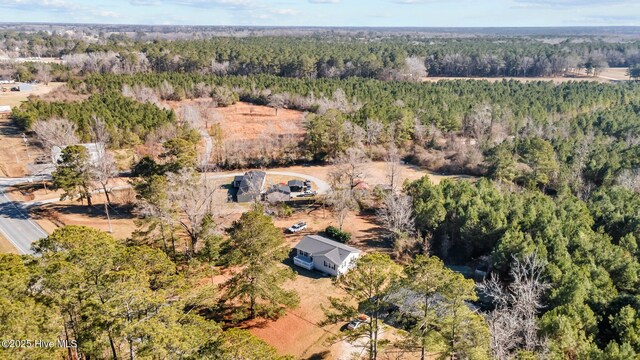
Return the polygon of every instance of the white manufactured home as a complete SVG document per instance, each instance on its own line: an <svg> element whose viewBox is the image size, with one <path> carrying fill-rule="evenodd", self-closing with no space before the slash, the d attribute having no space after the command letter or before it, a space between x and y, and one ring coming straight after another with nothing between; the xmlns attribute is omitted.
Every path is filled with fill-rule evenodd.
<svg viewBox="0 0 640 360"><path fill-rule="evenodd" d="M295 251L294 264L308 270L317 270L334 276L338 276L346 272L355 266L355 261L361 254L360 250L318 235L307 235L294 247Z"/></svg>

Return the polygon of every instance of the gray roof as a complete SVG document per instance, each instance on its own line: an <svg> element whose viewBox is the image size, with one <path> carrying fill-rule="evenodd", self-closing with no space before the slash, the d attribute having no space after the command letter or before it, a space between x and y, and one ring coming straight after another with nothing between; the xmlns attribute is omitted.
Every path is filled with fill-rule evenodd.
<svg viewBox="0 0 640 360"><path fill-rule="evenodd" d="M297 180L293 179L295 180L289 180L288 182L288 186L304 187L304 182L301 180Z"/></svg>
<svg viewBox="0 0 640 360"><path fill-rule="evenodd" d="M310 253L314 256L324 256L335 264L342 264L345 259L352 253L360 253L360 250L318 235L306 235L294 248Z"/></svg>
<svg viewBox="0 0 640 360"><path fill-rule="evenodd" d="M269 193L278 192L286 194L290 194L291 192L291 190L289 186L285 185L273 185L273 186L269 188L267 192Z"/></svg>
<svg viewBox="0 0 640 360"><path fill-rule="evenodd" d="M237 181L242 181L244 179L244 175L237 175L235 176L234 177L234 182Z"/></svg>
<svg viewBox="0 0 640 360"><path fill-rule="evenodd" d="M261 193L264 182L266 178L266 173L262 171L248 171L244 176L238 190L237 197L245 194L258 195Z"/></svg>
<svg viewBox="0 0 640 360"><path fill-rule="evenodd" d="M276 191L275 191L268 193L266 196L266 200L271 203L284 202L291 200L291 197L289 193L285 193Z"/></svg>

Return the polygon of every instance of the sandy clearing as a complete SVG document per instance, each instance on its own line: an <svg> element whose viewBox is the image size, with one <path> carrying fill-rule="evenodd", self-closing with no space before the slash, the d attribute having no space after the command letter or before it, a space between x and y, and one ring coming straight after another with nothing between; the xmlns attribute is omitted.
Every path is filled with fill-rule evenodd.
<svg viewBox="0 0 640 360"><path fill-rule="evenodd" d="M628 76L626 76L627 68L608 68L596 77L587 76L583 73L561 77L423 77L422 82L435 82L447 80L485 80L491 82L498 82L504 80L513 80L522 82L551 81L557 84L560 83L572 81L587 81L608 83L614 81L621 81L628 80Z"/></svg>
<svg viewBox="0 0 640 360"><path fill-rule="evenodd" d="M274 168L269 168L267 171L271 173L285 173L296 174L310 177L312 181L316 178L326 183L330 182L330 173L333 169L333 166L327 165L313 165L311 166L297 166ZM454 180L461 179L471 179L474 177L461 175L448 175L435 173L412 165L401 165L400 182L416 180L424 176L428 176L435 185L446 179L450 179ZM364 178L368 184L373 186L387 183L386 172L386 166L385 162L379 161L367 163L364 167Z"/></svg>
<svg viewBox="0 0 640 360"><path fill-rule="evenodd" d="M1 232L0 234L0 254L6 253L15 254L19 254L18 250L15 247L6 237L5 238Z"/></svg>

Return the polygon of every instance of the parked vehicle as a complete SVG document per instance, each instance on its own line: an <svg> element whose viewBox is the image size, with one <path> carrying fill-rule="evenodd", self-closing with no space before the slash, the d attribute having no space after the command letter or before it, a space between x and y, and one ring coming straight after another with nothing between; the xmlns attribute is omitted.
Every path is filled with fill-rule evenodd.
<svg viewBox="0 0 640 360"><path fill-rule="evenodd" d="M354 330L358 328L364 324L369 321L369 317L367 315L361 314L356 318L355 318L348 323L347 325L347 329L350 330Z"/></svg>
<svg viewBox="0 0 640 360"><path fill-rule="evenodd" d="M296 233L303 230L307 228L307 224L304 222L300 222L291 226L286 230L291 233Z"/></svg>

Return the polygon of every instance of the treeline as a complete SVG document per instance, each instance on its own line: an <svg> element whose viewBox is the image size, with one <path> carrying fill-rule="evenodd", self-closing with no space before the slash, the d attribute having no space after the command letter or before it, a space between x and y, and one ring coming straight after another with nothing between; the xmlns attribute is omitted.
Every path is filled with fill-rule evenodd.
<svg viewBox="0 0 640 360"><path fill-rule="evenodd" d="M223 75L250 75L265 74L288 77L317 77L340 78L356 76L388 80L430 75L435 76L512 76L533 77L561 75L569 71L595 74L606 67L627 67L640 62L639 42L615 43L594 40L580 41L566 40L556 44L531 39L513 38L455 39L407 39L396 37L389 39L369 39L318 37L274 37L218 38L202 40L191 40L138 42L121 36L105 44L90 44L85 52L114 52L124 55L134 51L144 54L149 61L149 70L154 71L202 72Z"/></svg>
<svg viewBox="0 0 640 360"><path fill-rule="evenodd" d="M432 76L515 76L532 77L561 75L569 71L580 72L593 75L607 67L627 67L640 63L640 45L637 41L617 42L588 37L534 38L499 36L476 38L453 38L414 36L387 36L367 34L335 35L281 36L225 37L182 40L151 40L118 34L86 40L69 36L43 32L33 33L0 32L0 50L14 56L63 56L69 65L83 73L99 71L106 72L194 72L221 75L273 75L287 77L309 77L343 78L354 76L391 80L417 79L428 74Z"/></svg>
<svg viewBox="0 0 640 360"><path fill-rule="evenodd" d="M50 102L37 99L31 99L12 111L12 117L20 127L29 131L37 120L48 120L52 118L65 118L76 124L79 139L88 143L91 139L91 122L94 117L100 119L106 123L113 147L129 146L141 143L151 131L165 124L174 123L176 114L170 110L161 109L152 103L141 103L123 96L118 92L105 92L92 95L88 99L74 102Z"/></svg>

